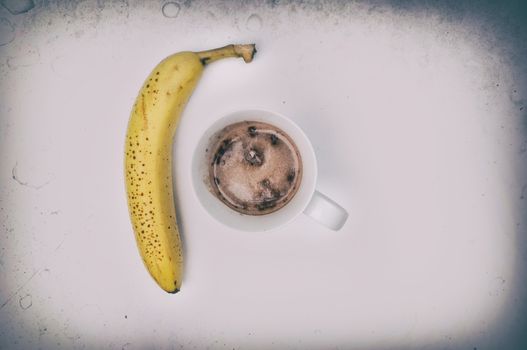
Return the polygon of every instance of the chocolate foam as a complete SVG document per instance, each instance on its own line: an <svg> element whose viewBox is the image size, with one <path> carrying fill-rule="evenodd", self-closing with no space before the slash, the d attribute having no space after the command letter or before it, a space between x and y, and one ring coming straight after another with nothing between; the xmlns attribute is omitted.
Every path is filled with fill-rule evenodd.
<svg viewBox="0 0 527 350"><path fill-rule="evenodd" d="M280 129L267 123L248 121L243 121L228 126L220 131L213 137L208 149L209 157L209 174L210 184L213 192L220 200L233 209L241 213L251 215L261 215L273 212L283 207L292 199L299 187L302 175L302 162L297 147L288 135Z"/></svg>

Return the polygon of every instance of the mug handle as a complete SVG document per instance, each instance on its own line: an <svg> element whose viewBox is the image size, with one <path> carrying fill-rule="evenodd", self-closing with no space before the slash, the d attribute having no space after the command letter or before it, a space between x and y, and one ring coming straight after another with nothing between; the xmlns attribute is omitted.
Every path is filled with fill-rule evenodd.
<svg viewBox="0 0 527 350"><path fill-rule="evenodd" d="M328 197L318 191L315 191L308 205L304 211L304 213L319 223L334 231L340 230L348 218L348 214L346 210Z"/></svg>

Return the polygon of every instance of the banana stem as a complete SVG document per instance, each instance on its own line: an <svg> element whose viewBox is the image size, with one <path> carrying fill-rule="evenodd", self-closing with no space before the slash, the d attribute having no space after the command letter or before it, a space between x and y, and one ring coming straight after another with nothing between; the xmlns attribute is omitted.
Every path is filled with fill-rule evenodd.
<svg viewBox="0 0 527 350"><path fill-rule="evenodd" d="M256 52L255 44L233 45L232 44L219 48L198 52L196 53L200 59L203 65L206 65L217 60L230 57L242 57L246 63L251 62Z"/></svg>

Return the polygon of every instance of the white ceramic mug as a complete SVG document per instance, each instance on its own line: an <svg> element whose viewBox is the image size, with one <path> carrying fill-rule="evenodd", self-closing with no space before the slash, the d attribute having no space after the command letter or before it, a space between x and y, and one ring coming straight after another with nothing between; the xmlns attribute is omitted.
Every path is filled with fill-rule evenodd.
<svg viewBox="0 0 527 350"><path fill-rule="evenodd" d="M260 110L249 110L235 112L220 119L208 128L199 141L194 154L192 168L192 174L194 189L199 200L209 214L222 223L233 228L246 231L267 231L278 227L290 222L302 212L326 227L333 230L339 230L344 224L348 216L347 211L329 198L316 190L317 166L314 150L309 140L302 130L289 119L276 113ZM207 148L213 135L228 125L242 121L251 121L264 122L276 126L288 134L295 143L302 158L303 170L302 180L296 194L285 206L274 212L263 215L249 215L240 213L228 207L211 192L208 168L208 159Z"/></svg>

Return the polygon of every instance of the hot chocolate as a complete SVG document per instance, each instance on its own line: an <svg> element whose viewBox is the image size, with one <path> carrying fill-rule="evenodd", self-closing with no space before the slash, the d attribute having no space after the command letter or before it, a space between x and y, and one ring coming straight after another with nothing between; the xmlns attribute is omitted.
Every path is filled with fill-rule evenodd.
<svg viewBox="0 0 527 350"><path fill-rule="evenodd" d="M302 162L300 154L292 139L282 130L268 123L248 121L243 121L225 127L214 135L207 150L209 162L209 179L212 192L224 203L231 208L243 214L252 215L261 215L271 213L285 206L295 195L301 182L302 174Z"/></svg>

